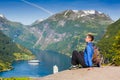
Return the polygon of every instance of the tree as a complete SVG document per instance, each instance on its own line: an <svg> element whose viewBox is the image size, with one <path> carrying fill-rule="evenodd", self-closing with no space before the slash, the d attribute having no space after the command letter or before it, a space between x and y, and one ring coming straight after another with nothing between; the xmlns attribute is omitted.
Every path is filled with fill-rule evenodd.
<svg viewBox="0 0 120 80"><path fill-rule="evenodd" d="M115 40L113 44L113 49L112 49L115 54L113 57L113 64L116 64L114 65L119 66L120 64L120 30L116 36L115 35Z"/></svg>

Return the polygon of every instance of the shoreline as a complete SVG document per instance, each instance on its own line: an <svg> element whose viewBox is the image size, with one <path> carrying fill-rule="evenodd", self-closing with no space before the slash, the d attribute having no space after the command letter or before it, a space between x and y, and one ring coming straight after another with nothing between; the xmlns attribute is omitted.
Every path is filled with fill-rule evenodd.
<svg viewBox="0 0 120 80"><path fill-rule="evenodd" d="M1 70L0 72L6 72L14 69L15 68L11 65L15 62L14 61L28 61L33 59L35 58L30 58L32 59L23 59L15 60L11 62L8 68Z"/></svg>

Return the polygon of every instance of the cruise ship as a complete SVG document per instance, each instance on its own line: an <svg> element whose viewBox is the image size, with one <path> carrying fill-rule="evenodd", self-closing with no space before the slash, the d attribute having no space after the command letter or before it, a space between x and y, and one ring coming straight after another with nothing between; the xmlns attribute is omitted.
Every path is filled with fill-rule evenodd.
<svg viewBox="0 0 120 80"><path fill-rule="evenodd" d="M27 62L32 63L39 63L41 61L37 60L30 60Z"/></svg>

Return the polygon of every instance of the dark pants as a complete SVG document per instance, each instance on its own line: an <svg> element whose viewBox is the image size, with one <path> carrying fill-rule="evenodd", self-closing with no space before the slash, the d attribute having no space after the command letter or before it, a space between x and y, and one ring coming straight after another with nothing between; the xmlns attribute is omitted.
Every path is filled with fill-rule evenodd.
<svg viewBox="0 0 120 80"><path fill-rule="evenodd" d="M79 65L79 64L84 68L89 67L87 66L86 65L84 59L84 53L82 52L83 51L79 52L75 50L74 50L72 54L71 64L74 65Z"/></svg>

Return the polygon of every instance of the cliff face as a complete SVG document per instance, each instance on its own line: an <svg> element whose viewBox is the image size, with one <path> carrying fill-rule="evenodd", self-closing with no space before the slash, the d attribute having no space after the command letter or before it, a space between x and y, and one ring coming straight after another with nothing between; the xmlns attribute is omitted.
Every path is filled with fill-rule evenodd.
<svg viewBox="0 0 120 80"><path fill-rule="evenodd" d="M35 34L38 39L35 44L34 47L39 48L43 50L51 50L65 54L70 55L70 52L75 49L78 49L78 44L79 45L81 45L81 47L79 47L79 49L83 49L84 45L83 43L84 41L85 35L90 32L94 34L95 36L96 41L100 39L103 35L104 34L107 27L107 26L113 22L110 18L110 17L106 15L103 13L93 10L84 11L84 10L79 11L77 10L67 10L60 13L54 15L45 20L38 22L38 21L32 24L34 25L29 26L30 30Z"/></svg>

